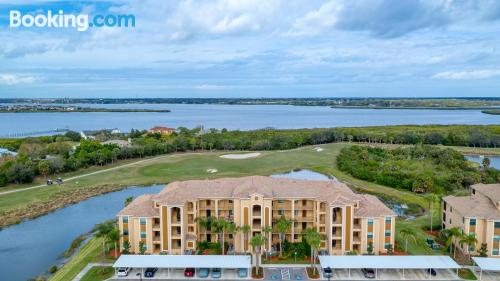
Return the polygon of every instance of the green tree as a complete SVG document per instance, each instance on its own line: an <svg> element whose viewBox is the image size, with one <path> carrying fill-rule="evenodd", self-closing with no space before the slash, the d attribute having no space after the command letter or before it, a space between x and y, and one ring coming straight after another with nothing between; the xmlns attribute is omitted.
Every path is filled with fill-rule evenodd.
<svg viewBox="0 0 500 281"><path fill-rule="evenodd" d="M264 237L266 238L268 242L272 241L271 238L272 232L273 230L271 226L266 226L262 227L262 233L264 233ZM268 257L269 252L267 250L266 253L266 259L269 259L269 255ZM265 248L267 248L266 246Z"/></svg>
<svg viewBox="0 0 500 281"><path fill-rule="evenodd" d="M411 228L403 228L402 230L401 228L400 234L405 240L405 252L408 253L408 240L411 239L416 243L416 232Z"/></svg>
<svg viewBox="0 0 500 281"><path fill-rule="evenodd" d="M433 225L434 211L434 207L436 203L437 201L438 203L439 197L435 194L433 193L428 196L430 207L430 230L432 233L433 229Z"/></svg>
<svg viewBox="0 0 500 281"><path fill-rule="evenodd" d="M367 246L367 253L368 255L372 255L374 254L373 249L373 243L371 242L369 242Z"/></svg>
<svg viewBox="0 0 500 281"><path fill-rule="evenodd" d="M322 238L321 234L319 234L315 228L307 228L302 233L305 240L309 245L311 248L311 266L313 270L313 271L316 275L316 268L315 264L317 259L323 238Z"/></svg>
<svg viewBox="0 0 500 281"><path fill-rule="evenodd" d="M460 238L459 242L464 244L468 247L466 247L466 252L469 258L470 261L471 259L471 251L473 251L474 250L477 243L477 239L475 235L475 234L465 234Z"/></svg>
<svg viewBox="0 0 500 281"><path fill-rule="evenodd" d="M488 157L484 157L482 161L483 170L487 171L489 169L490 165L490 159Z"/></svg>
<svg viewBox="0 0 500 281"><path fill-rule="evenodd" d="M245 224L246 225L241 226L240 230L243 234L244 238L244 251L247 252L249 240L249 234L251 231L251 227L249 225Z"/></svg>
<svg viewBox="0 0 500 281"><path fill-rule="evenodd" d="M130 196L126 198L124 203L125 207L129 205L134 199L134 197L132 196Z"/></svg>
<svg viewBox="0 0 500 281"><path fill-rule="evenodd" d="M130 254L130 250L131 246L129 241L127 240L126 239L123 243L122 248L122 254Z"/></svg>
<svg viewBox="0 0 500 281"><path fill-rule="evenodd" d="M255 260L256 266L256 270L258 274L260 271L260 261L262 250L262 246L265 245L266 241L266 238L259 234L258 234L251 238L250 244L251 244L254 251Z"/></svg>
<svg viewBox="0 0 500 281"><path fill-rule="evenodd" d="M109 234L114 228L112 224L108 223L100 223L102 224L98 224L96 228L96 237L97 237L102 239L102 243L103 249L102 256L103 260L106 254L106 242Z"/></svg>
<svg viewBox="0 0 500 281"><path fill-rule="evenodd" d="M38 170L39 173L46 178L51 172L51 168L50 164L47 160L43 160L39 162L37 166Z"/></svg>
<svg viewBox="0 0 500 281"><path fill-rule="evenodd" d="M144 241L141 240L139 243L139 253L142 255L144 255L147 249L147 247Z"/></svg>
<svg viewBox="0 0 500 281"><path fill-rule="evenodd" d="M478 252L481 258L482 257L487 257L488 255L488 250L487 245L486 243L482 243L480 249L479 248Z"/></svg>
<svg viewBox="0 0 500 281"><path fill-rule="evenodd" d="M118 257L118 242L120 239L120 234L119 229L115 227L107 234L107 239L113 243L114 243L114 256L117 257Z"/></svg>
<svg viewBox="0 0 500 281"><path fill-rule="evenodd" d="M279 254L281 258L283 253L282 249L282 245L284 238L285 234L292 228L293 224L293 222L288 220L283 216L282 215L275 225L276 232L279 234Z"/></svg>
<svg viewBox="0 0 500 281"><path fill-rule="evenodd" d="M218 236L221 242L221 251L222 255L224 255L225 249L225 234L228 229L229 225L229 222L224 219L220 218L215 220L214 219L213 225L212 223L214 229Z"/></svg>
<svg viewBox="0 0 500 281"><path fill-rule="evenodd" d="M207 236L207 232L212 230L212 228L214 221L213 217L197 217L195 220L195 221L198 225L200 229L204 231L205 240ZM210 242L212 241L208 241L206 242Z"/></svg>

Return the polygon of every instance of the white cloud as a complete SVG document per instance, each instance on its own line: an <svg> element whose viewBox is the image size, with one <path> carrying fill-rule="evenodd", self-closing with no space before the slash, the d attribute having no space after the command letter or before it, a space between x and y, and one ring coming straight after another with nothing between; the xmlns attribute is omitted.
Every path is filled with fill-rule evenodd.
<svg viewBox="0 0 500 281"><path fill-rule="evenodd" d="M437 73L431 77L437 79L458 80L471 80L486 79L495 77L500 76L500 69L486 69L482 70L460 71L447 71Z"/></svg>
<svg viewBox="0 0 500 281"><path fill-rule="evenodd" d="M6 85L11 86L9 85L27 84L31 84L39 80L39 78L35 76L31 75L20 75L16 74L2 73L4 74L0 74L0 85Z"/></svg>
<svg viewBox="0 0 500 281"><path fill-rule="evenodd" d="M234 1L229 0L203 1L187 0L181 2L167 21L167 24L173 31L170 39L182 39L191 37L197 35L211 35L238 34L250 32L257 32L262 30L264 26L272 21L273 15L278 9L280 5L280 1L256 1L252 0Z"/></svg>

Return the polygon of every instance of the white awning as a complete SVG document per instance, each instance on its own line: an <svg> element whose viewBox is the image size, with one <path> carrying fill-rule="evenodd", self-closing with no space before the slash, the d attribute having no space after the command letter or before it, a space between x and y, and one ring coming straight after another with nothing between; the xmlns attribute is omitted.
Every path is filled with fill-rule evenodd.
<svg viewBox="0 0 500 281"><path fill-rule="evenodd" d="M321 267L325 268L329 267L333 269L359 269L363 268L384 269L426 269L430 268L437 269L456 269L461 267L455 261L448 256L378 256L375 255L371 256L319 256Z"/></svg>
<svg viewBox="0 0 500 281"><path fill-rule="evenodd" d="M500 271L500 259L496 258L472 257L473 260L478 266L481 270L490 271Z"/></svg>
<svg viewBox="0 0 500 281"><path fill-rule="evenodd" d="M251 257L247 255L121 255L112 267L120 267L143 268L151 267L158 268L230 268L234 269L241 268L251 268Z"/></svg>

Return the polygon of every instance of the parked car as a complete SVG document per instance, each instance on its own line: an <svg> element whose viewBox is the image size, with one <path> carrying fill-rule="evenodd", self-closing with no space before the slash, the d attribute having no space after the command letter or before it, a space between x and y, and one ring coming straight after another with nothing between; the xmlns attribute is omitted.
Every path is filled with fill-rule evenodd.
<svg viewBox="0 0 500 281"><path fill-rule="evenodd" d="M154 277L155 273L157 272L158 268L146 268L145 272L144 273L144 277L150 277L148 278Z"/></svg>
<svg viewBox="0 0 500 281"><path fill-rule="evenodd" d="M195 273L195 269L193 268L185 268L184 272L184 276L187 277L193 277Z"/></svg>
<svg viewBox="0 0 500 281"><path fill-rule="evenodd" d="M128 276L129 272L130 272L131 268L125 267L120 267L119 269L118 267L117 276L120 277L124 277Z"/></svg>
<svg viewBox="0 0 500 281"><path fill-rule="evenodd" d="M237 273L238 277L242 278L246 278L248 276L248 272L247 269L243 268L241 268L237 270Z"/></svg>
<svg viewBox="0 0 500 281"><path fill-rule="evenodd" d="M211 273L212 278L221 278L221 269L219 268L213 268L212 271L212 275Z"/></svg>
<svg viewBox="0 0 500 281"><path fill-rule="evenodd" d="M371 279L375 278L375 270L370 268L364 268L363 267L362 272L365 278Z"/></svg>
<svg viewBox="0 0 500 281"><path fill-rule="evenodd" d="M436 276L437 274L437 272L433 269L431 268L427 270L427 273L433 275L431 276Z"/></svg>
<svg viewBox="0 0 500 281"><path fill-rule="evenodd" d="M210 270L211 269L205 268L201 268L199 269L198 270L198 277L201 278L207 278L209 276Z"/></svg>
<svg viewBox="0 0 500 281"><path fill-rule="evenodd" d="M329 267L328 267L324 269L323 272L323 277L325 278L329 278L333 277L333 272L331 268Z"/></svg>

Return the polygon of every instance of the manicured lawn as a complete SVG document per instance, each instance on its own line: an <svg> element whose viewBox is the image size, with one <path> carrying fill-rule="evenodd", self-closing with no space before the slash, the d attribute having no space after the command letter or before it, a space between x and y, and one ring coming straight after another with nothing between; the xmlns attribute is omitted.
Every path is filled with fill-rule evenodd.
<svg viewBox="0 0 500 281"><path fill-rule="evenodd" d="M84 245L78 253L66 264L52 276L48 279L51 281L61 281L72 280L80 271L84 269L87 264L93 262L102 262L102 238L92 238L88 243ZM113 262L109 258L103 261L106 262ZM87 280L93 280L92 278Z"/></svg>
<svg viewBox="0 0 500 281"><path fill-rule="evenodd" d="M111 267L105 267L99 266L97 267L93 267L85 274L81 280L82 281L100 281L105 280L112 277L114 274L114 269Z"/></svg>

